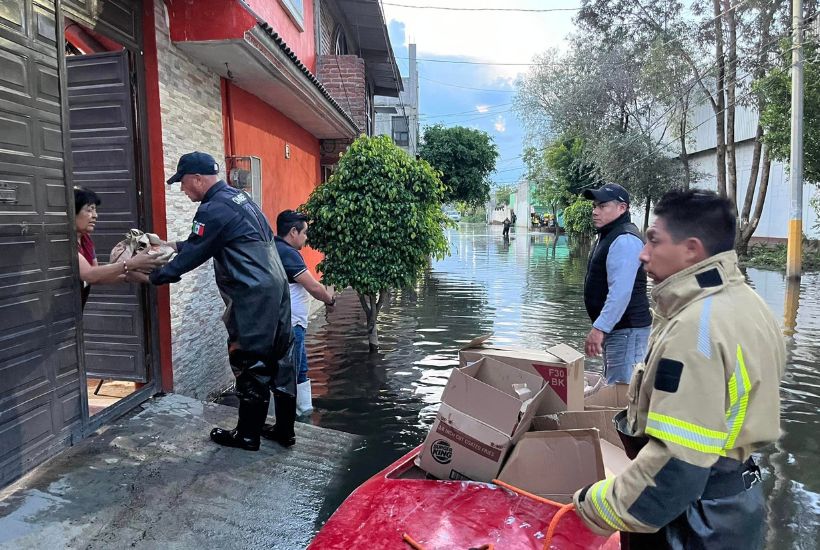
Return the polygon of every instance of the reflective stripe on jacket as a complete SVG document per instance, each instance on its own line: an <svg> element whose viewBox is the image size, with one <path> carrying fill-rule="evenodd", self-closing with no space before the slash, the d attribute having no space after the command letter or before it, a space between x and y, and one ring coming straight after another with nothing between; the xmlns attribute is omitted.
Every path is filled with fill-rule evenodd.
<svg viewBox="0 0 820 550"><path fill-rule="evenodd" d="M785 368L786 357L785 342L779 326L766 304L745 282L734 252L726 252L712 257L667 279L652 290L656 307L646 364L636 365L629 389L628 428L634 436L647 436L648 442L627 469L619 476L598 482L574 495L577 512L592 530L604 534L616 530L653 533L675 519L702 496L712 468L721 456L744 462L752 452L779 438L779 383Z"/></svg>

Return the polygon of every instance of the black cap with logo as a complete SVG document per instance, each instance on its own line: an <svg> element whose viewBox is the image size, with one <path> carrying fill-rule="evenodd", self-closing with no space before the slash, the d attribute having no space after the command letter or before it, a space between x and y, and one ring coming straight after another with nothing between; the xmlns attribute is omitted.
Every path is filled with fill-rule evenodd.
<svg viewBox="0 0 820 550"><path fill-rule="evenodd" d="M167 184L171 184L181 181L183 176L187 174L214 175L219 173L219 165L212 156L206 153L195 151L181 156L178 162L176 173L167 180Z"/></svg>
<svg viewBox="0 0 820 550"><path fill-rule="evenodd" d="M583 197L601 203L612 201L616 201L628 204L630 203L630 198L629 194L621 185L614 183L608 183L596 190L588 189L583 192Z"/></svg>

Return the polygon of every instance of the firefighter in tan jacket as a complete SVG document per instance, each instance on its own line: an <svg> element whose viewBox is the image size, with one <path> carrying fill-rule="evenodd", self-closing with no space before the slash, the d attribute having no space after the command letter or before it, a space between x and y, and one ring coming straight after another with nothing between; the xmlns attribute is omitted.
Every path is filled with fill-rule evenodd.
<svg viewBox="0 0 820 550"><path fill-rule="evenodd" d="M750 454L779 438L779 383L785 368L786 354L783 336L769 308L745 282L734 251L735 215L730 202L709 191L672 191L655 208L656 219L649 231L640 259L656 284L652 292L656 308L646 363L636 367L629 387L629 407L615 418L633 463L617 477L600 481L575 493L576 512L592 530L604 535L616 530L630 533L621 537L628 548L749 549L762 547L765 513L759 471Z"/></svg>

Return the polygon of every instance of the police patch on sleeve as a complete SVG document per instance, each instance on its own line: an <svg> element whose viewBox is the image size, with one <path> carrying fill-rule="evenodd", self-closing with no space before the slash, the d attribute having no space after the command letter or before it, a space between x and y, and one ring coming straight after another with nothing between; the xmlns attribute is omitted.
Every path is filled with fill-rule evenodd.
<svg viewBox="0 0 820 550"><path fill-rule="evenodd" d="M192 225L192 233L199 236L204 236L205 228L205 224L202 223L195 220L194 221Z"/></svg>

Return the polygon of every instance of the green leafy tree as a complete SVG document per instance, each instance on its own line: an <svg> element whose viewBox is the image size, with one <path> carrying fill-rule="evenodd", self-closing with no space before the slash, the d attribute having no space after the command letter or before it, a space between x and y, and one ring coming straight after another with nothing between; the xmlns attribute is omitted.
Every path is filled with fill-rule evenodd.
<svg viewBox="0 0 820 550"><path fill-rule="evenodd" d="M452 202L459 201L471 206L477 206L484 203L489 199L490 185L489 175L495 171L498 150L491 137L485 132L460 126L448 127L435 125L425 128L422 145L419 150L419 155L437 170L441 172L441 179L445 186L444 202Z"/></svg>
<svg viewBox="0 0 820 550"><path fill-rule="evenodd" d="M578 237L583 237L587 238L591 236L595 233L595 228L592 219L592 201L578 197L574 202L565 208L563 213L565 228L568 234Z"/></svg>
<svg viewBox="0 0 820 550"><path fill-rule="evenodd" d="M791 75L788 69L791 64L791 48L786 44L781 64L782 70L773 71L755 83L754 88L762 97L765 106L760 115L760 122L765 131L763 141L768 147L771 158L784 162L790 162L791 84ZM807 41L804 45L804 160L804 176L806 180L820 185L820 61L817 43Z"/></svg>
<svg viewBox="0 0 820 550"><path fill-rule="evenodd" d="M545 151L545 158L547 167L566 189L569 194L573 196L581 194L585 189L597 187L599 183L594 164L590 162L585 153L585 141L579 137L567 136L562 136L551 144Z"/></svg>
<svg viewBox="0 0 820 550"><path fill-rule="evenodd" d="M547 158L546 151L539 150L532 147L526 147L522 157L527 168L525 174L527 179L530 183L533 202L540 205L549 207L556 222L555 228L556 234L559 229L557 221L558 210L564 206L571 200L572 196L564 179L557 176L550 168Z"/></svg>
<svg viewBox="0 0 820 550"><path fill-rule="evenodd" d="M411 158L386 136L371 137L363 136L354 142L341 157L338 166L328 181L315 189L302 209L311 220L310 245L325 255L318 267L326 283L340 288L353 287L366 314L370 350L375 351L378 347L377 319L391 289L404 288L414 283L427 265L431 256L442 258L450 251L443 231L448 222L441 206L444 187L435 170L425 161Z"/></svg>

